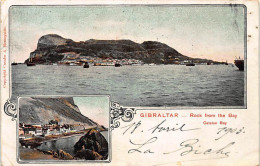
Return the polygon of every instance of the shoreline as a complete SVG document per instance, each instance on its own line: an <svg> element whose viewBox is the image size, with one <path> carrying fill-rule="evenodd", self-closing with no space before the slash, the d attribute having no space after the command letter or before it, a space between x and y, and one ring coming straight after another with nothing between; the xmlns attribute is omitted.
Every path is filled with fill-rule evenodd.
<svg viewBox="0 0 260 166"><path fill-rule="evenodd" d="M56 152L52 150L46 151L36 148L39 146L37 143L38 146L32 147L34 146L26 147L20 145L19 148L19 160L27 161L34 160L77 160L72 155L72 154L66 152L61 149L59 150L62 150L63 154L67 154L67 158L61 159L58 157ZM63 138L67 138L75 136L82 136L88 132L88 131L94 129L92 128L81 131L68 133L68 135L58 134L60 135L51 135L51 137L48 137L40 141L41 143L41 144L45 142L49 142L53 140L57 140L58 138L63 139ZM28 141L31 143L36 143L37 141L37 139L29 139ZM101 131L99 132L102 132L107 131L105 130Z"/></svg>
<svg viewBox="0 0 260 166"><path fill-rule="evenodd" d="M120 66L151 66L166 65L182 66L184 66L187 64L169 64L157 63L159 64L155 63L146 63L144 64L123 64ZM37 65L41 65L56 66L82 66L84 65L72 65L60 64L56 65L58 64L52 64L38 63L34 63ZM209 65L204 63L194 63L197 65L214 66L217 65L226 65L225 63L221 62L217 63L213 64L213 63ZM90 66L97 67L113 67L116 65L94 65L90 64ZM17 65L28 65L25 63L17 63ZM233 63L228 63L228 65L236 65Z"/></svg>
<svg viewBox="0 0 260 166"><path fill-rule="evenodd" d="M65 138L70 137L76 135L82 134L83 135L85 134L90 130L94 129L95 127L91 128L89 128L84 130L72 132L66 133L55 135L50 135L42 137L34 137L26 139L22 139L21 141L19 137L19 143L21 144L22 148L23 146L28 147L36 147L40 145L44 142L48 142L52 140L54 140L60 138ZM102 131L104 130L100 131L100 132L104 132Z"/></svg>

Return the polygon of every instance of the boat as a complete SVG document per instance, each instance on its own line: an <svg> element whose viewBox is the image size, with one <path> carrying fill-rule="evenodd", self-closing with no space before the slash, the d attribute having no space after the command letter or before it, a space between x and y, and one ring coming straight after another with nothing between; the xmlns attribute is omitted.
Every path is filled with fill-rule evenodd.
<svg viewBox="0 0 260 166"><path fill-rule="evenodd" d="M35 148L36 147L40 146L42 143L43 142L38 142L31 139L28 140L22 139L20 140L19 141L22 146Z"/></svg>
<svg viewBox="0 0 260 166"><path fill-rule="evenodd" d="M228 65L228 62L226 60L225 65Z"/></svg>
<svg viewBox="0 0 260 166"><path fill-rule="evenodd" d="M33 63L27 63L27 66L35 66L37 64Z"/></svg>
<svg viewBox="0 0 260 166"><path fill-rule="evenodd" d="M234 62L236 66L237 66L240 71L244 71L244 60L243 60L239 58L240 59L236 59Z"/></svg>
<svg viewBox="0 0 260 166"><path fill-rule="evenodd" d="M36 64L32 62L32 58L29 58L29 63L28 61L27 66L35 66Z"/></svg>
<svg viewBox="0 0 260 166"><path fill-rule="evenodd" d="M85 62L85 65L84 63L83 68L89 68L89 66L88 62Z"/></svg>
<svg viewBox="0 0 260 166"><path fill-rule="evenodd" d="M12 65L18 65L18 63L14 62L12 63L10 64Z"/></svg>
<svg viewBox="0 0 260 166"><path fill-rule="evenodd" d="M116 63L115 62L115 67L120 67L121 65L122 64Z"/></svg>
<svg viewBox="0 0 260 166"><path fill-rule="evenodd" d="M194 64L192 60L188 61L187 60L186 66L195 66L195 62Z"/></svg>
<svg viewBox="0 0 260 166"><path fill-rule="evenodd" d="M195 66L195 64L193 63L187 63L186 66Z"/></svg>

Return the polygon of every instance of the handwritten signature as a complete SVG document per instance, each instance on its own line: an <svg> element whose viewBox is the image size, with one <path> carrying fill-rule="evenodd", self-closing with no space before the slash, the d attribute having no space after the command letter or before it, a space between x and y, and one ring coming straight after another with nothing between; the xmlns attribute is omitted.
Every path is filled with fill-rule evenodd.
<svg viewBox="0 0 260 166"><path fill-rule="evenodd" d="M215 149L211 148L206 148L204 149L199 145L198 144L200 140L198 139L189 139L180 143L180 148L179 148L176 150L171 151L167 152L163 152L162 154L167 155L175 153L177 153L177 151L180 156L184 156L189 154L198 155L206 155L213 154L218 155L218 158L227 158L231 152L227 149L230 147L234 145L235 143L236 142L231 142L220 148ZM134 146L135 148L130 149L128 152L129 153L136 153L134 152L141 153L145 153L143 154L151 153L155 153L154 151L150 149L149 145L157 141L158 139L158 137L153 137L143 143L134 143L133 140L130 139L130 144Z"/></svg>
<svg viewBox="0 0 260 166"><path fill-rule="evenodd" d="M176 150L164 153L162 154L170 154L172 153L181 151L180 156L184 156L191 153L196 155L200 154L204 155L213 154L217 154L221 155L220 158L224 158L229 157L229 155L230 151L227 150L229 147L235 144L235 142L231 142L226 145L223 147L216 150L211 149L211 148L204 150L199 149L202 148L199 146L195 148L195 146L199 141L199 139L189 139L180 143L181 148L180 148Z"/></svg>
<svg viewBox="0 0 260 166"><path fill-rule="evenodd" d="M127 152L129 153L133 153L135 152L144 153L153 153L155 152L151 151L152 150L148 148L144 150L143 150L144 148L143 147L156 141L157 141L158 138L157 137L153 137L151 138L147 141L143 143L133 143L133 142L130 138L130 142L131 144L136 146L137 148L131 149Z"/></svg>

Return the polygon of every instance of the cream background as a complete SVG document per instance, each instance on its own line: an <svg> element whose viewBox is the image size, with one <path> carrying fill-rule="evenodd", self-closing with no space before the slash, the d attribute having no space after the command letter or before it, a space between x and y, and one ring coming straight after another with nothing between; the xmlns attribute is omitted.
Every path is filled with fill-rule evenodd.
<svg viewBox="0 0 260 166"><path fill-rule="evenodd" d="M193 157L183 158L177 156L165 157L161 155L128 155L127 151L131 148L128 143L129 138L133 139L137 142L149 137L149 135L129 136L130 135L122 136L122 129L117 129L112 132L112 160L110 164L106 163L96 163L92 165L153 165L163 163L170 163L167 165L212 165L232 165L236 166L243 165L250 166L259 164L259 57L258 46L259 42L258 29L258 5L257 1L199 1L170 1L164 0L163 2L157 1L117 1L81 1L77 0L73 2L69 0L62 1L36 1L32 0L28 1L1 0L1 37L3 34L3 28L6 27L8 31L8 8L12 5L35 5L46 4L50 5L71 4L126 4L159 4L163 3L168 4L181 4L185 3L200 4L206 3L219 4L228 4L232 3L245 4L247 7L247 35L252 35L247 40L247 109L193 109L181 110L175 109L173 112L214 113L234 113L238 114L238 118L235 120L228 120L228 127L236 127L245 126L246 133L237 138L230 136L224 137L219 143L219 145L212 141L210 137L214 138L215 130L220 126L205 126L201 125L202 120L187 118L181 118L177 119L179 123L187 123L191 126L197 126L203 128L202 130L181 135L177 132L170 135L165 135L165 140L158 145L154 145L150 148L163 150L167 148L174 147L182 140L190 138L199 137L201 140L201 146L205 147L209 145L215 147L225 143L234 139L236 139L237 145L232 147L232 151L236 152L229 159L194 161L187 161ZM9 117L4 113L3 106L6 101L9 97L9 88L3 88L3 73L1 69L1 160L3 166L14 165L18 165L16 158L16 121L11 121L11 117ZM143 119L144 126L150 124L155 124L163 120L159 118L147 121L148 120ZM140 119L137 111L137 115L132 122L138 122ZM1 52L1 68L3 67L3 57ZM70 163L70 165L79 165L84 163ZM3 38L1 38L1 51L3 46ZM167 145L165 141L173 143L171 145ZM122 127L128 123L121 123ZM7 64L9 62L8 55L7 57ZM7 76L9 76L9 71L7 71ZM52 163L47 165L54 165ZM67 163L63 165L69 165Z"/></svg>

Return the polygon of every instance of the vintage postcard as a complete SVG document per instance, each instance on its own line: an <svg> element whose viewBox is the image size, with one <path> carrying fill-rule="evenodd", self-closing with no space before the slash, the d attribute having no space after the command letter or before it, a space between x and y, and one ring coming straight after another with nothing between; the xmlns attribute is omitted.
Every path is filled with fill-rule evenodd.
<svg viewBox="0 0 260 166"><path fill-rule="evenodd" d="M15 165L52 165L56 164L67 165L122 165L181 166L214 165L246 166L259 165L259 130L259 5L257 0L213 1L149 1L87 1L79 0L75 1L3 0L1 4L1 162L2 166Z"/></svg>

